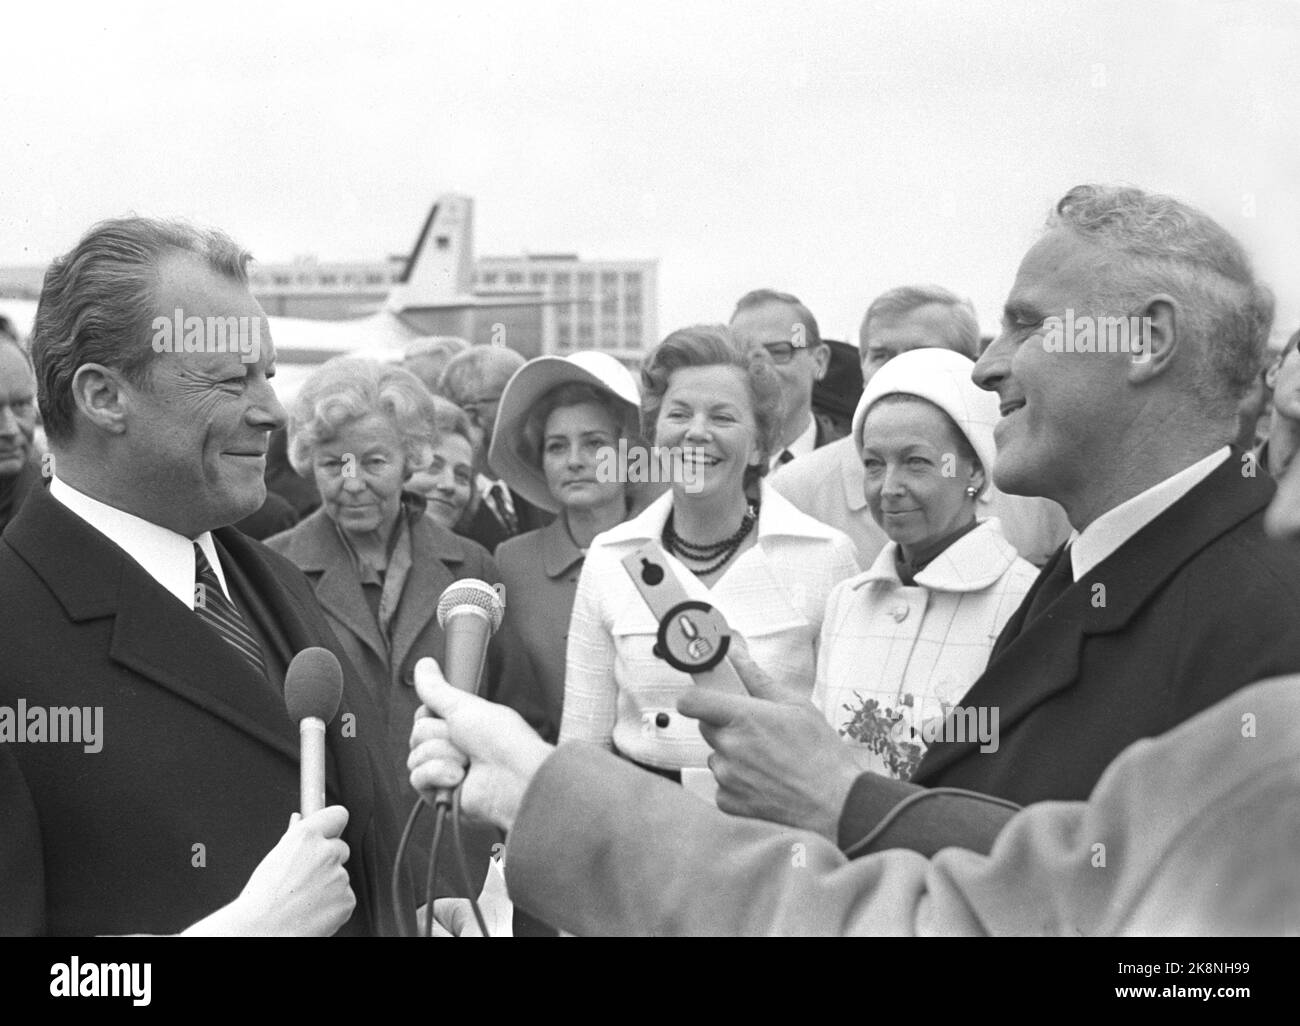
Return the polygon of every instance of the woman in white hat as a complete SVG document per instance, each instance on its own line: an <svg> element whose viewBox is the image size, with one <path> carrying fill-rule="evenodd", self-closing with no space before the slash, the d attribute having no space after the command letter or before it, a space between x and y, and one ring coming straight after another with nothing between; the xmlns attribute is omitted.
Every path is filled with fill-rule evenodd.
<svg viewBox="0 0 1300 1026"><path fill-rule="evenodd" d="M489 458L490 466L508 486L531 503L558 516L548 526L503 541L495 555L506 590L506 601L524 652L512 654L507 671L514 680L507 691L531 696L530 708L520 710L550 742L558 735L564 691L565 658L571 610L585 554L595 536L627 519L638 492L613 472L620 443L637 444L639 396L632 374L608 353L580 352L568 357L544 356L533 359L513 374L502 395Z"/></svg>
<svg viewBox="0 0 1300 1026"><path fill-rule="evenodd" d="M976 500L991 483L995 454L993 427L999 415L997 398L973 384L971 360L947 349L927 348L904 353L883 366L870 380L855 412L852 431L865 472L865 496L873 518L891 539L869 570L839 585L830 597L823 627L813 700L847 741L860 745L864 767L897 779L910 780L930 741L984 669L995 639L1038 575L1003 536L997 519L976 520Z"/></svg>
<svg viewBox="0 0 1300 1026"><path fill-rule="evenodd" d="M670 568L688 597L714 605L747 643L752 658L776 680L812 682L825 603L834 585L858 572L852 544L845 535L800 512L764 483L781 417L781 387L769 355L761 346L744 344L724 325L704 325L675 331L647 356L642 368L642 426L666 460L649 460L652 468L670 467L671 488L638 516L601 535L588 552L575 600L569 641L561 738L598 743L653 771L679 780L682 770L705 769L710 751L696 721L678 714L676 699L694 684L693 678L655 655L659 621L638 592L620 560L652 540L666 551Z"/></svg>

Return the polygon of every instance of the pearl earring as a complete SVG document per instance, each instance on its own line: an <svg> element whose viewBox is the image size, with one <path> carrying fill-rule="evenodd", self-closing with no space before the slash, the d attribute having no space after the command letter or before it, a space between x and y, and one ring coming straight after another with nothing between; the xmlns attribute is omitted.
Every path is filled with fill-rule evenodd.
<svg viewBox="0 0 1300 1026"><path fill-rule="evenodd" d="M975 486L971 485L966 487L965 492L967 496L973 498L978 494L978 490Z"/></svg>

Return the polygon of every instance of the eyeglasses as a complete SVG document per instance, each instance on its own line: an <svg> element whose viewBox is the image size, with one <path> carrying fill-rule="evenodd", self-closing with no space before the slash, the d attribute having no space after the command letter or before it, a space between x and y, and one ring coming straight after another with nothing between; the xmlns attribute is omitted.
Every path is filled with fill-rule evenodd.
<svg viewBox="0 0 1300 1026"><path fill-rule="evenodd" d="M788 364L792 361L796 352L806 348L806 346L795 346L792 342L784 342L765 343L764 347L772 359L773 363L780 365Z"/></svg>

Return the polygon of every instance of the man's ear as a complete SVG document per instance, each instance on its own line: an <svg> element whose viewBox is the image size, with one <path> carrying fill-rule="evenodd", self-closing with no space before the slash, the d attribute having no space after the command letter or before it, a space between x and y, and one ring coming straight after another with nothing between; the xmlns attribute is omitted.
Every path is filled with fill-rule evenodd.
<svg viewBox="0 0 1300 1026"><path fill-rule="evenodd" d="M1135 383L1152 379L1166 372L1172 365L1180 343L1178 309L1177 301L1167 294L1158 294L1149 298L1143 308L1130 318L1129 334L1130 340L1130 357L1129 381Z"/></svg>
<svg viewBox="0 0 1300 1026"><path fill-rule="evenodd" d="M814 380L819 381L823 380L829 368L831 352L829 346L824 342L818 344L812 351L811 355L816 365L816 370Z"/></svg>
<svg viewBox="0 0 1300 1026"><path fill-rule="evenodd" d="M972 465L972 469L968 486L976 488L976 498L982 492L985 486L985 472L977 461Z"/></svg>
<svg viewBox="0 0 1300 1026"><path fill-rule="evenodd" d="M73 399L80 413L95 426L109 434L121 434L125 431L130 398L124 394L125 383L119 370L94 363L80 365L74 375L72 386Z"/></svg>

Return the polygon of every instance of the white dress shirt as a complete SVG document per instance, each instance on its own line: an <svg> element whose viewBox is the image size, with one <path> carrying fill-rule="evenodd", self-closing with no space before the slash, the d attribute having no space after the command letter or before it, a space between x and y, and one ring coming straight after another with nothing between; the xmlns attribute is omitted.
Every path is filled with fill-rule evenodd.
<svg viewBox="0 0 1300 1026"><path fill-rule="evenodd" d="M1075 532L1071 538L1070 550L1073 578L1076 582L1116 551L1126 542L1204 480L1230 456L1230 448L1224 447L1101 515L1082 532Z"/></svg>
<svg viewBox="0 0 1300 1026"><path fill-rule="evenodd" d="M816 418L810 415L807 427L796 439L773 455L770 461L769 472L774 471L783 465L780 461L781 453L787 451L795 458L807 455L815 451L816 447L817 423Z"/></svg>
<svg viewBox="0 0 1300 1026"><path fill-rule="evenodd" d="M50 482L50 495L121 548L164 588L191 610L195 609L196 565L192 544L199 544L212 567L226 597L231 598L211 533L207 532L192 540L172 531L90 497L65 483L56 474Z"/></svg>

